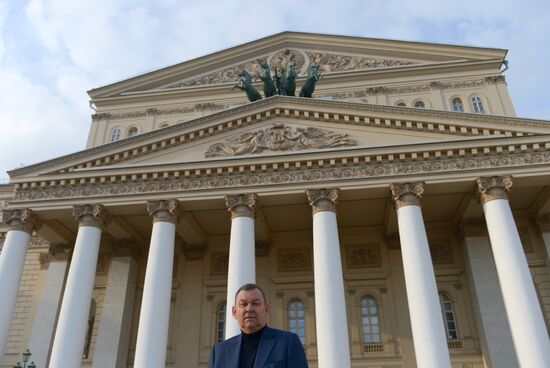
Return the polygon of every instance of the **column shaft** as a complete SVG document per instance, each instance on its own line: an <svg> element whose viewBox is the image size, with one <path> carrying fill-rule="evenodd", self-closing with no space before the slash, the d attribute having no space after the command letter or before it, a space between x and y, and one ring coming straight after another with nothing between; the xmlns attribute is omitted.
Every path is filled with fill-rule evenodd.
<svg viewBox="0 0 550 368"><path fill-rule="evenodd" d="M175 200L163 201L149 201L147 205L149 212L154 218L142 299L135 357L134 362L134 368L164 367L166 359L171 299L176 226L179 212L179 203Z"/></svg>
<svg viewBox="0 0 550 368"><path fill-rule="evenodd" d="M237 322L232 315L232 308L234 305L236 291L245 284L250 283L255 283L256 278L255 255L255 235L254 230L255 208L257 198L257 194L241 194L237 195L229 195L225 197L227 210L231 213L231 230L229 252L226 310L225 340L240 333L240 328Z"/></svg>
<svg viewBox="0 0 550 368"><path fill-rule="evenodd" d="M0 307L0 357L3 356L9 333L12 316L16 303L20 280L23 271L26 253L30 239L29 233L19 230L12 229L8 231L0 256L0 294L1 298Z"/></svg>
<svg viewBox="0 0 550 368"><path fill-rule="evenodd" d="M32 359L36 364L37 367L47 367L48 362L48 358L54 335L54 330L60 306L65 278L67 274L68 259L68 254L62 250L61 256L52 255L53 259L50 259L47 272L42 289L40 300L37 307L28 346L32 354Z"/></svg>
<svg viewBox="0 0 550 368"><path fill-rule="evenodd" d="M350 367L350 357L348 329L343 277L337 225L335 213L330 211L319 211L313 215L314 280L317 333L317 344L319 368L330 368L335 367L346 368Z"/></svg>
<svg viewBox="0 0 550 368"><path fill-rule="evenodd" d="M419 206L413 205L409 205L398 208L397 212L400 240L403 260L404 272L416 358L418 367L427 368L438 368L451 367L442 315L439 302L437 287L421 210Z"/></svg>
<svg viewBox="0 0 550 368"><path fill-rule="evenodd" d="M473 303L473 307L479 332L484 360L488 368L517 368L518 364L514 350L514 346L501 292L498 283L498 278L493 257L488 239L484 236L467 236L465 240L465 256Z"/></svg>
<svg viewBox="0 0 550 368"><path fill-rule="evenodd" d="M497 271L519 363L522 368L539 368L550 367L550 341L531 275L509 204L508 199L493 199L485 202L483 206Z"/></svg>
<svg viewBox="0 0 550 368"><path fill-rule="evenodd" d="M237 322L232 315L232 307L234 306L235 294L238 289L243 285L249 283L255 283L256 278L255 261L255 246L254 219L250 217L240 216L232 220L229 251L227 298L226 326L225 337L227 339L240 333L240 328Z"/></svg>
<svg viewBox="0 0 550 368"><path fill-rule="evenodd" d="M81 364L93 290L100 243L101 229L94 226L80 226L78 232L73 255L68 275L54 340L49 368L79 368Z"/></svg>
<svg viewBox="0 0 550 368"><path fill-rule="evenodd" d="M134 298L136 285L137 267L136 261L130 256L117 256L112 258L109 270L107 286L101 316L101 323L99 327L97 340L94 351L93 362L93 368L109 368L126 367L130 335L132 314L134 305Z"/></svg>

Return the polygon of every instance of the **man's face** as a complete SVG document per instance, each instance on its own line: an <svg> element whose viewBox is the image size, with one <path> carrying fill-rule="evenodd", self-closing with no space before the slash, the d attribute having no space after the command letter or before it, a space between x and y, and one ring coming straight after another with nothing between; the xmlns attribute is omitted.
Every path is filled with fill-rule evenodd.
<svg viewBox="0 0 550 368"><path fill-rule="evenodd" d="M271 307L263 299L262 294L257 288L252 290L241 290L237 296L235 304L232 309L233 318L237 319L239 325L242 331L247 334L253 333L259 330L267 324L267 318Z"/></svg>

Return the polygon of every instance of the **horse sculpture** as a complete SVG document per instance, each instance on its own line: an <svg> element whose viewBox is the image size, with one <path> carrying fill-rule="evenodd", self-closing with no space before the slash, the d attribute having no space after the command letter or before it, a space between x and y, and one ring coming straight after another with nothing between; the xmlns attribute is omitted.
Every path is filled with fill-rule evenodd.
<svg viewBox="0 0 550 368"><path fill-rule="evenodd" d="M322 76L322 72L319 71L319 66L320 66L318 62L311 62L308 67L308 69L306 81L302 87L299 96L302 97L306 97L311 98L313 94L315 87L316 83Z"/></svg>
<svg viewBox="0 0 550 368"><path fill-rule="evenodd" d="M277 92L273 79L271 75L269 66L265 60L258 60L259 65L262 69L262 72L259 76L263 83L263 88L265 98L275 95Z"/></svg>
<svg viewBox="0 0 550 368"><path fill-rule="evenodd" d="M295 64L293 60L290 60L287 65L285 82L284 91L287 96L295 96L296 83L295 78L296 80L296 75Z"/></svg>
<svg viewBox="0 0 550 368"><path fill-rule="evenodd" d="M252 86L252 79L249 73L244 69L239 73L240 79L238 84L233 87L232 90L236 88L241 90L245 92L250 102L252 102L263 99L258 91Z"/></svg>

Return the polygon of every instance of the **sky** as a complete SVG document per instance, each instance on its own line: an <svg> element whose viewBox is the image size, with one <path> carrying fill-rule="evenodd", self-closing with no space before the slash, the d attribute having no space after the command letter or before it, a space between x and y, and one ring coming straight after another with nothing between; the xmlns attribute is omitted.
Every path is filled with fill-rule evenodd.
<svg viewBox="0 0 550 368"><path fill-rule="evenodd" d="M550 85L550 0L505 1L499 0L364 0L318 1L154 0L0 0L0 183L7 183L7 170L36 163L84 149L93 111L89 105L88 90L283 31L297 31L500 48L508 49L509 70L505 72L508 85L518 116L550 120L550 95L547 90Z"/></svg>

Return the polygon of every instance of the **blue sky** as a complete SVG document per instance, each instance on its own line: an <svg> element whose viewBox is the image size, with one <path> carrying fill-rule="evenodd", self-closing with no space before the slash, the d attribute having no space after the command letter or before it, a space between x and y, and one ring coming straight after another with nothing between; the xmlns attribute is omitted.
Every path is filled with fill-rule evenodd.
<svg viewBox="0 0 550 368"><path fill-rule="evenodd" d="M510 69L505 73L518 116L550 120L550 97L546 86L550 85L549 59L550 50L550 2L543 0L503 1L384 0L326 1L304 2L284 0L270 1L155 0L0 0L0 182L7 177L7 170L67 154L84 148L93 110L89 109L87 90L192 58L286 30L492 47L509 49Z"/></svg>

